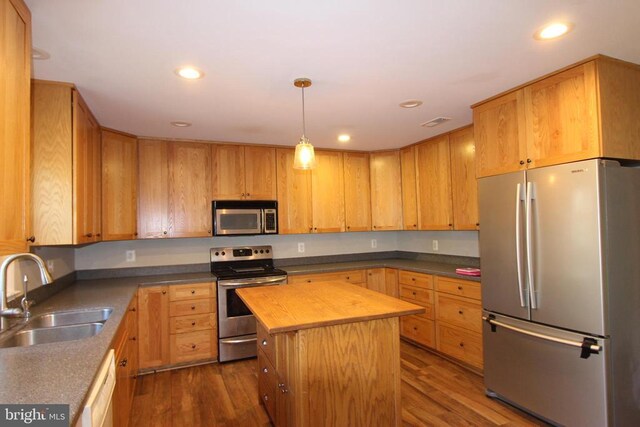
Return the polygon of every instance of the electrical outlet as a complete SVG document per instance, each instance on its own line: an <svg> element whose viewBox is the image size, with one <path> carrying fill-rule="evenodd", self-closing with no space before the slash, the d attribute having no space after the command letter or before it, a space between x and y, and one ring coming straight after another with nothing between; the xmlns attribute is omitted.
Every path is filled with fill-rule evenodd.
<svg viewBox="0 0 640 427"><path fill-rule="evenodd" d="M377 240L375 239L371 239L371 248L377 248Z"/></svg>
<svg viewBox="0 0 640 427"><path fill-rule="evenodd" d="M53 273L55 270L55 265L54 260L47 260L46 263L47 268L50 273Z"/></svg>
<svg viewBox="0 0 640 427"><path fill-rule="evenodd" d="M299 242L298 245L298 252L300 253L304 253L305 251L305 243Z"/></svg>
<svg viewBox="0 0 640 427"><path fill-rule="evenodd" d="M438 251L438 240L432 240L432 250L437 251Z"/></svg>
<svg viewBox="0 0 640 427"><path fill-rule="evenodd" d="M127 250L126 253L126 262L135 262L136 260L136 251L134 250Z"/></svg>

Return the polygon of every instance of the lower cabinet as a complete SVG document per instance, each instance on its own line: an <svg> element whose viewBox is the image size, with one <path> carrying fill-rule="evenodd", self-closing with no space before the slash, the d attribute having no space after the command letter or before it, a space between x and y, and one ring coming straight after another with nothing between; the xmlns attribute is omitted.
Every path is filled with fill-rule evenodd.
<svg viewBox="0 0 640 427"><path fill-rule="evenodd" d="M366 287L367 280L366 271L364 270L346 270L337 272L294 275L288 276L288 284L301 283L313 283L329 281L342 281Z"/></svg>
<svg viewBox="0 0 640 427"><path fill-rule="evenodd" d="M126 427L128 424L135 388L138 366L137 325L137 296L134 296L126 314L116 334L112 344L115 353L116 371L116 383L113 396L113 425Z"/></svg>
<svg viewBox="0 0 640 427"><path fill-rule="evenodd" d="M143 287L139 289L139 344L140 370L183 364L198 361L213 360L217 358L216 297L214 283L191 283L183 284Z"/></svg>
<svg viewBox="0 0 640 427"><path fill-rule="evenodd" d="M435 348L434 302L433 289L433 276L421 273L400 270L398 274L399 285L399 298L425 307L425 313L421 314L401 317L401 326L400 330L401 336L409 339L428 347Z"/></svg>

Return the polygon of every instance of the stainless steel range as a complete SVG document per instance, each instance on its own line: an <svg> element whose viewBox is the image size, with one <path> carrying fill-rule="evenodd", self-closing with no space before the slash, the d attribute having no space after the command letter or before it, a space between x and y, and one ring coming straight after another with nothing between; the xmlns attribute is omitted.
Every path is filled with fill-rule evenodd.
<svg viewBox="0 0 640 427"><path fill-rule="evenodd" d="M256 357L256 322L253 315L236 293L236 288L278 285L287 283L287 272L273 267L272 246L247 246L231 248L212 248L210 252L211 272L217 277L218 327L218 339L219 361L224 362L252 357Z"/></svg>

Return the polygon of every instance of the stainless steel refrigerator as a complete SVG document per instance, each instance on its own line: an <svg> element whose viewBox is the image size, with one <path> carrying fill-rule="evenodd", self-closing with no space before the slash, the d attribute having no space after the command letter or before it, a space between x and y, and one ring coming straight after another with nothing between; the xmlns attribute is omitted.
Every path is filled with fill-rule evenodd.
<svg viewBox="0 0 640 427"><path fill-rule="evenodd" d="M640 168L622 167L618 162L595 159L479 179L480 251L482 274L484 377L487 394L504 400L553 423L570 426L640 426Z"/></svg>

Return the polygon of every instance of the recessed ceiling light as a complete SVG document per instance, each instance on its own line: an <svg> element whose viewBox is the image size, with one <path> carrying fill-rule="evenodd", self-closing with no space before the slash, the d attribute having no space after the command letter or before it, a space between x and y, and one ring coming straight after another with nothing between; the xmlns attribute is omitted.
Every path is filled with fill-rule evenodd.
<svg viewBox="0 0 640 427"><path fill-rule="evenodd" d="M38 48L32 47L32 59L37 60L45 60L50 58L50 54L47 52L43 50Z"/></svg>
<svg viewBox="0 0 640 427"><path fill-rule="evenodd" d="M185 67L181 67L175 70L176 74L181 77L187 79L191 80L198 79L204 77L204 72L194 67L187 66Z"/></svg>
<svg viewBox="0 0 640 427"><path fill-rule="evenodd" d="M447 117L438 117L421 124L422 127L434 127L448 121L452 120L451 118Z"/></svg>
<svg viewBox="0 0 640 427"><path fill-rule="evenodd" d="M350 135L346 134L342 134L338 136L338 141L345 143L349 141L350 141L351 138Z"/></svg>
<svg viewBox="0 0 640 427"><path fill-rule="evenodd" d="M534 38L538 40L547 40L554 39L560 37L564 35L573 29L573 24L569 23L560 22L557 22L546 25L534 33Z"/></svg>
<svg viewBox="0 0 640 427"><path fill-rule="evenodd" d="M400 103L399 106L403 108L414 108L419 106L423 104L423 102L419 100L415 99L410 99Z"/></svg>
<svg viewBox="0 0 640 427"><path fill-rule="evenodd" d="M192 125L191 123L183 121L174 121L170 122L171 125L177 127L188 127Z"/></svg>

